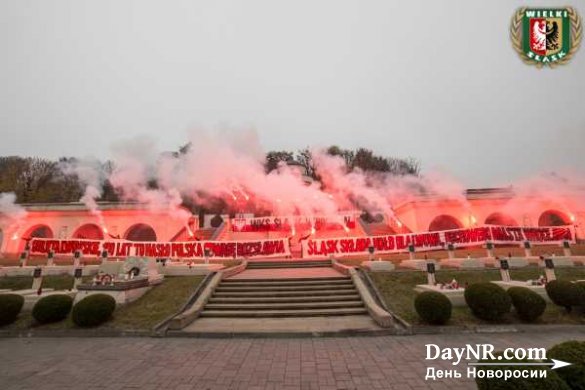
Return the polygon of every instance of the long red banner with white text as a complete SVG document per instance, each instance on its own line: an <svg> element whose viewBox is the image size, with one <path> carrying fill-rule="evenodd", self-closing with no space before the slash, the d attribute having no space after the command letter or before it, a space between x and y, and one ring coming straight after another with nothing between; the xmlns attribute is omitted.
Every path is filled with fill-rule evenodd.
<svg viewBox="0 0 585 390"><path fill-rule="evenodd" d="M282 257L290 255L289 243L287 239L278 239L247 241L201 241L179 242L134 242L122 240L109 241L66 239L49 239L33 238L31 242L31 253L42 254L48 254L51 250L57 255L72 255L79 249L84 255L99 256L104 249L112 257L126 257L130 256L187 259L204 259L206 250L211 258L227 258Z"/></svg>
<svg viewBox="0 0 585 390"><path fill-rule="evenodd" d="M513 227L489 225L478 227L444 231L365 237L349 237L337 238L309 239L302 242L302 250L303 258L322 258L331 255L361 255L368 254L370 245L374 247L374 253L381 254L407 252L412 244L416 251L447 249L447 244L452 244L455 248L481 245L489 241L495 244L521 244L526 241L536 244L559 244L565 241L575 242L574 226L544 227Z"/></svg>

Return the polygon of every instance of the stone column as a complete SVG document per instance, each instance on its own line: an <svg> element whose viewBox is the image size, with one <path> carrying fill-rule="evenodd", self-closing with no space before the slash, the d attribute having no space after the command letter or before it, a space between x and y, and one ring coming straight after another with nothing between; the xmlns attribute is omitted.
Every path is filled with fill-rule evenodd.
<svg viewBox="0 0 585 390"><path fill-rule="evenodd" d="M42 292L42 282L43 278L42 273L42 268L38 267L34 269L33 274L33 280L32 289L37 291L39 296Z"/></svg>
<svg viewBox="0 0 585 390"><path fill-rule="evenodd" d="M545 275L548 283L550 281L556 280L556 277L554 267L554 262L552 258L546 258L545 260L544 258L545 268Z"/></svg>
<svg viewBox="0 0 585 390"><path fill-rule="evenodd" d="M500 264L500 273L502 281L506 282L510 282L511 279L509 271L509 264L508 260L504 259L500 259L502 260L499 260Z"/></svg>
<svg viewBox="0 0 585 390"><path fill-rule="evenodd" d="M524 241L523 246L524 244L525 253L525 257L532 257L531 248L532 247L530 241Z"/></svg>
<svg viewBox="0 0 585 390"><path fill-rule="evenodd" d="M571 252L570 242L566 240L564 241L563 242L563 250L564 256L568 257L572 256L572 250Z"/></svg>
<svg viewBox="0 0 585 390"><path fill-rule="evenodd" d="M54 264L54 251L50 250L47 255L47 266L53 266Z"/></svg>
<svg viewBox="0 0 585 390"><path fill-rule="evenodd" d="M82 254L83 253L79 250L76 250L74 254L74 264L73 264L76 268L80 266L80 261Z"/></svg>

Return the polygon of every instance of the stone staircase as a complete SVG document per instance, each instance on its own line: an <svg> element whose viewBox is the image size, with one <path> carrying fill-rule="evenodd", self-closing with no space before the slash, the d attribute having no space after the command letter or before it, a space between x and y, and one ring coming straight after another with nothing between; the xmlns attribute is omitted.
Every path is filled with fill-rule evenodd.
<svg viewBox="0 0 585 390"><path fill-rule="evenodd" d="M341 276L339 277L307 278L275 279L230 279L222 280L205 306L200 317L220 317L243 318L272 317L308 317L362 315L368 313L350 277ZM264 263L265 268L269 268L270 263Z"/></svg>
<svg viewBox="0 0 585 390"><path fill-rule="evenodd" d="M307 260L302 261L288 260L281 260L279 261L249 261L246 269L265 269L288 268L310 268L329 267L333 266L330 260L309 261Z"/></svg>

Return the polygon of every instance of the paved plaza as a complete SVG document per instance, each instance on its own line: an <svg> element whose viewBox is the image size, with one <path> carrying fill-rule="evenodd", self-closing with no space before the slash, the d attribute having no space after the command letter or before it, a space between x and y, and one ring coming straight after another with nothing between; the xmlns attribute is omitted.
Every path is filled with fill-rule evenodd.
<svg viewBox="0 0 585 390"><path fill-rule="evenodd" d="M571 339L585 340L585 333L559 333L553 334L527 333L519 334L471 334L330 338L266 339L132 338L52 338L0 339L1 362L0 369L0 388L4 390L29 389L104 389L112 390L133 389L174 389L178 390L197 389L429 389L475 389L474 383L468 380L426 381L425 343L435 343L442 347L461 347L468 343L495 343L497 348L512 347L548 347L556 343ZM437 367L449 367L447 363L430 365Z"/></svg>

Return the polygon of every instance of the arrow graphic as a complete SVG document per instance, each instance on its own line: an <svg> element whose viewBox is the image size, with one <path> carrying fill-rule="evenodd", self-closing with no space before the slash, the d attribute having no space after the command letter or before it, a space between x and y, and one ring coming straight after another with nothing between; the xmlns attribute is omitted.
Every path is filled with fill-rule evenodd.
<svg viewBox="0 0 585 390"><path fill-rule="evenodd" d="M572 363L565 362L560 360L550 359L553 361L548 363L544 362L538 363L523 363L519 362L517 363L513 362L507 363L504 362L500 363L479 363L481 362L473 363L468 363L469 366L552 366L553 370L567 366L571 365Z"/></svg>

